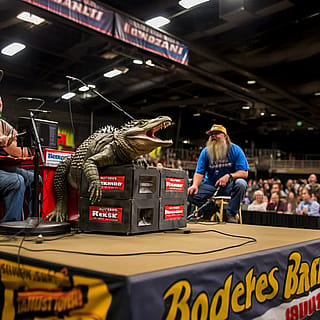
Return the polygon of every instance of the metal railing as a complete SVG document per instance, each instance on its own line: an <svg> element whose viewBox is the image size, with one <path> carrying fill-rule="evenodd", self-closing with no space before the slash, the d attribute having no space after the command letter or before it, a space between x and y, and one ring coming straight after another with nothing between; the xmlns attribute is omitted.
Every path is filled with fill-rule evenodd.
<svg viewBox="0 0 320 320"><path fill-rule="evenodd" d="M255 173L260 170L264 171L268 171L271 173L295 173L308 174L312 173L319 174L320 172L320 160L297 160L293 159L289 160L285 160L277 159L272 156L270 157L270 149L262 149L262 150L254 152L255 156L248 156L247 159L250 167L250 171L255 172ZM192 171L196 169L197 160L185 160L183 159L194 158L194 149L191 154L188 150L178 149L170 149L167 153L167 159L170 159L170 155L174 154L176 158L180 159L180 163L183 169ZM279 150L275 150L272 155ZM172 158L169 162L172 162Z"/></svg>

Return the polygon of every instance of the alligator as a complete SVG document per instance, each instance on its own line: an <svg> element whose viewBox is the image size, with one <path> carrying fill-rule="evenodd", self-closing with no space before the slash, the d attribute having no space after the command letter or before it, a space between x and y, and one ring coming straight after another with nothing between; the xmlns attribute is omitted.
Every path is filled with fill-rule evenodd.
<svg viewBox="0 0 320 320"><path fill-rule="evenodd" d="M56 204L54 210L46 217L50 221L64 222L67 219L68 183L75 189L80 190L81 178L83 172L89 183L89 200L91 203L100 202L102 197L101 184L100 182L98 168L108 166L125 164L134 161L149 153L157 147L167 147L172 145L172 140L162 140L154 135L159 129L166 128L172 124L171 118L167 116L162 116L148 120L133 120L118 128L109 125L99 129L86 139L82 143L71 156L65 158L59 163L54 176L53 182Z"/></svg>

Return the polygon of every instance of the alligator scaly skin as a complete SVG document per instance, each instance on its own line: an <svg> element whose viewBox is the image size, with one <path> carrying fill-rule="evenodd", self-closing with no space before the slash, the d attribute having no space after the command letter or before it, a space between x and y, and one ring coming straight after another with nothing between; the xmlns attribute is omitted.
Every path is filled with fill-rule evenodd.
<svg viewBox="0 0 320 320"><path fill-rule="evenodd" d="M172 140L163 141L153 136L154 132L171 124L171 118L163 116L154 119L146 120L133 120L123 126L119 129L109 126L99 129L86 139L77 149L73 155L62 160L58 166L54 178L54 188L56 203L54 210L48 215L47 219L62 222L66 220L67 214L67 194L68 196L67 183L80 191L80 188L82 172L85 175L89 183L89 199L92 203L101 201L102 194L98 168L108 166L129 163L143 155L147 154L157 147L162 146L166 147L172 145Z"/></svg>

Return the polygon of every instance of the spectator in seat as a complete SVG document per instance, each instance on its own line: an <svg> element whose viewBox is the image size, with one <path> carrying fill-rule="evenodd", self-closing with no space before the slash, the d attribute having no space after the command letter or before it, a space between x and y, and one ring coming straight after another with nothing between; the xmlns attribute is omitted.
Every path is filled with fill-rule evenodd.
<svg viewBox="0 0 320 320"><path fill-rule="evenodd" d="M317 182L317 176L314 174L310 174L310 176L308 178L308 182L307 186L311 191L311 193L316 193L319 189L320 191L320 186Z"/></svg>
<svg viewBox="0 0 320 320"><path fill-rule="evenodd" d="M261 190L257 190L254 194L253 197L254 201L248 206L248 211L260 211L265 212L266 210L267 204L268 203L264 201L264 194Z"/></svg>
<svg viewBox="0 0 320 320"><path fill-rule="evenodd" d="M303 188L302 193L302 200L298 205L298 206L296 210L296 214L301 215L315 216L318 217L320 216L319 209L319 203L316 201L312 200L312 196L311 191L307 186Z"/></svg>
<svg viewBox="0 0 320 320"><path fill-rule="evenodd" d="M279 182L274 182L272 185L270 193L271 193L272 196L273 193L277 193L278 194L280 199L282 198L282 199L287 197L286 193L282 190L281 185L281 183Z"/></svg>
<svg viewBox="0 0 320 320"><path fill-rule="evenodd" d="M278 213L282 213L287 212L287 202L280 201L279 193L275 192L271 194L271 200L267 205L266 209L268 210L266 211L274 211Z"/></svg>

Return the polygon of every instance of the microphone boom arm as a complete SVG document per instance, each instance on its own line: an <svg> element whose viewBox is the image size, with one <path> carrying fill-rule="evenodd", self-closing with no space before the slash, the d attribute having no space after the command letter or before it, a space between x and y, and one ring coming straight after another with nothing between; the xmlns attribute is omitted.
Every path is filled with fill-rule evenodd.
<svg viewBox="0 0 320 320"><path fill-rule="evenodd" d="M93 88L92 88L82 80L78 78L71 76L67 76L65 77L71 80L76 81L77 81L82 84L82 85L87 87L94 93L108 103L115 107L115 108L123 113L132 120L135 120L135 118L133 117L124 110L114 101L112 101L107 98L100 93L96 90Z"/></svg>

